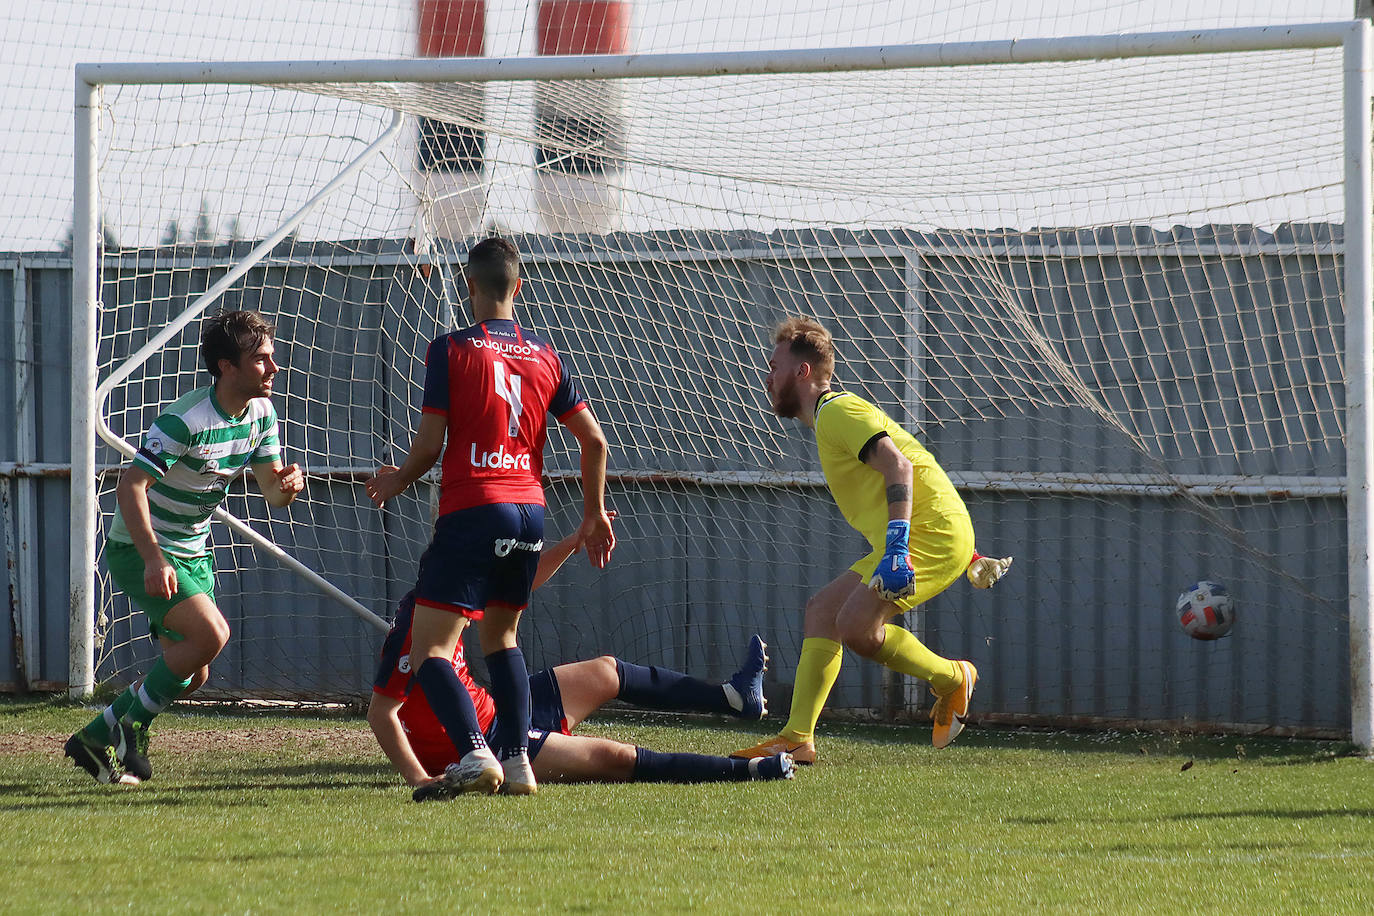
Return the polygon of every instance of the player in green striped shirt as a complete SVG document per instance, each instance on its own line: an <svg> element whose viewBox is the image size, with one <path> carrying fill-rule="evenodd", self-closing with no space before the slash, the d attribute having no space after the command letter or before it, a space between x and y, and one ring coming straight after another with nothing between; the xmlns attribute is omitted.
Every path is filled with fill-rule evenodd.
<svg viewBox="0 0 1374 916"><path fill-rule="evenodd" d="M287 506L305 487L300 466L281 464L277 417L269 397L279 368L274 359L274 327L254 311L235 311L212 317L202 331L201 352L214 384L188 392L158 416L117 486L118 509L107 537L105 556L113 582L147 615L151 632L161 643L162 656L148 673L66 743L64 752L98 781L132 784L152 776L147 754L149 722L173 700L206 682L210 664L228 642L230 628L215 603L213 559L207 545L210 515L223 502L228 484L247 465L266 499L273 506Z"/></svg>

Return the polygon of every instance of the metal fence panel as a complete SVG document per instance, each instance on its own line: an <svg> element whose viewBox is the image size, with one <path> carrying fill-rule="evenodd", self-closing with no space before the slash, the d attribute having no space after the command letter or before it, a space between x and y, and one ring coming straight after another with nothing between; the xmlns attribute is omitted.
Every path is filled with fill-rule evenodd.
<svg viewBox="0 0 1374 916"><path fill-rule="evenodd" d="M1158 466L1082 406L1038 405L1032 417L1006 416L977 383L980 373L1004 373L1010 346L1035 347L1014 334L991 344L959 333L963 300L1017 289L1030 313L1062 341L1062 360L1178 468L1197 474L1343 474L1342 405L1306 379L1338 377L1342 342L1337 255L1261 249L1238 260L1132 253L962 261L958 252L887 245L881 254L808 253L832 261L831 281L798 288L795 262L758 256L748 238L705 261L662 258L649 238L642 257L562 252L553 244L530 257L522 318L565 353L601 353L599 366L573 364L625 470L816 472L813 439L793 424L771 423L761 438L750 432L768 410L761 388L769 325L783 314L809 310L836 322L843 384L877 402L920 435L951 474L1052 468L1075 473L1156 473ZM941 654L986 659L978 709L988 713L1073 720L1179 720L1344 728L1347 721L1344 501L1328 497L1259 504L1231 498L1181 511L1177 495L1077 497L965 490L984 551L1017 554L1016 572L990 593L959 583L907 618ZM536 598L522 628L532 667L605 652L724 678L749 632L760 631L771 644L770 693L784 703L799 647L805 598L867 550L820 488L765 489L680 482L613 484L609 502L644 533L621 544L613 567L601 573L576 560ZM320 436L360 437L347 450L364 455L377 439L406 442L413 426L424 353L392 353L381 311L434 307L434 292L412 276L318 266L257 268L225 305L276 309L284 297L306 309L300 320L339 326L356 344L292 385L287 450ZM216 667L230 689L271 689L235 678L245 651L279 653L278 665L324 692L366 692L379 640L373 631L308 594L272 563L255 560L219 584L232 623L239 586L281 595L280 612L252 624L268 632L240 633ZM34 349L35 461L68 461L70 282L67 266L51 257L27 268ZM391 607L413 580L417 556L389 556L381 530L273 528L280 539L347 556L340 578L370 606ZM38 483L42 681L65 681L67 480ZM1254 623L1214 646L1188 641L1173 620L1172 595L1201 576L1229 582ZM155 304L121 319L156 328L213 278L209 267L192 265L170 280L148 276L104 288L106 297L139 297ZM1168 366L1189 344L1219 338L1229 342L1213 356L1239 367L1217 392L1193 390ZM1197 428L1233 409L1251 441L1238 460L1206 455L1175 431L1183 420ZM891 700L881 670L848 654L831 705L874 708ZM389 393L381 414L332 416L310 385L372 386L377 379ZM0 397L15 404L13 277L0 268ZM1266 542L1231 552L1224 568L1197 568L1217 537L1214 521L1246 533L1265 512ZM175 393L150 382L118 395L134 408L121 419L135 435ZM573 530L581 509L576 485L550 486L549 527L555 534ZM327 485L343 516L366 500L359 486L340 480ZM14 681L13 637L0 626L0 683ZM701 446L679 455L654 426L694 435ZM668 417L643 414L664 390L674 393ZM0 461L16 461L14 434L0 427ZM1280 571L1254 559L1260 552L1298 559ZM916 372L902 379L867 368L895 362ZM165 356L179 365L196 357L184 348ZM285 349L294 335L289 319L279 331Z"/></svg>

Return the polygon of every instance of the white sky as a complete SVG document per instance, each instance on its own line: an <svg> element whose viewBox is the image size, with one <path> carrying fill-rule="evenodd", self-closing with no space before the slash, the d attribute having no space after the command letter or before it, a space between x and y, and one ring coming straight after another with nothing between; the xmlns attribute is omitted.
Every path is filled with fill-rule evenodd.
<svg viewBox="0 0 1374 916"><path fill-rule="evenodd" d="M0 174L0 250L54 249L70 223L72 66L77 62L120 60L366 58L409 56L414 48L414 0L87 0L47 0L37 3L9 3L0 17ZM1054 0L1019 5L998 0L641 0L634 4L633 50L643 52L887 44L1259 25L1346 19L1353 13L1354 0L1156 0ZM531 54L534 0L488 0L487 53L491 56Z"/></svg>

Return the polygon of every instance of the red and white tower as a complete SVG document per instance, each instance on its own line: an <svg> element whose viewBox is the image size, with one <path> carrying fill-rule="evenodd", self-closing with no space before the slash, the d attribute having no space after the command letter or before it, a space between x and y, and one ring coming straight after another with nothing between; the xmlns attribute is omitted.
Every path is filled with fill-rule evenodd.
<svg viewBox="0 0 1374 916"><path fill-rule="evenodd" d="M430 204L420 214L425 224L424 233L450 239L467 237L479 229L486 204L486 194L482 176L486 137L480 127L421 117L418 142L417 167L422 198ZM486 0L418 0L418 54L427 57L474 57L483 55L486 20ZM480 84L457 87L461 93L457 110L460 116L476 125L483 115L484 87Z"/></svg>
<svg viewBox="0 0 1374 916"><path fill-rule="evenodd" d="M589 81L572 83L540 83L536 98L537 161L539 168L536 197L545 229L550 232L607 232L618 227L620 219L620 176L626 145L626 124L623 88L617 81ZM626 0L537 0L537 52L542 55L628 53L632 4Z"/></svg>

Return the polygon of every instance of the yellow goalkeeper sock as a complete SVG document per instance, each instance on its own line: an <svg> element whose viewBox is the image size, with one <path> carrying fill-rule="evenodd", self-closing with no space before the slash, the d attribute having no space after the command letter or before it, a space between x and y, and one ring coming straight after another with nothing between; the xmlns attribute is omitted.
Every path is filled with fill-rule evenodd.
<svg viewBox="0 0 1374 916"><path fill-rule="evenodd" d="M781 734L790 740L799 742L812 740L816 723L841 669L842 645L836 641L819 637L804 638L797 666L790 716Z"/></svg>
<svg viewBox="0 0 1374 916"><path fill-rule="evenodd" d="M884 627L885 637L884 643L872 657L884 666L901 673L928 681L937 694L945 694L961 683L961 673L956 663L937 655L926 647L914 634L904 628L887 623Z"/></svg>

